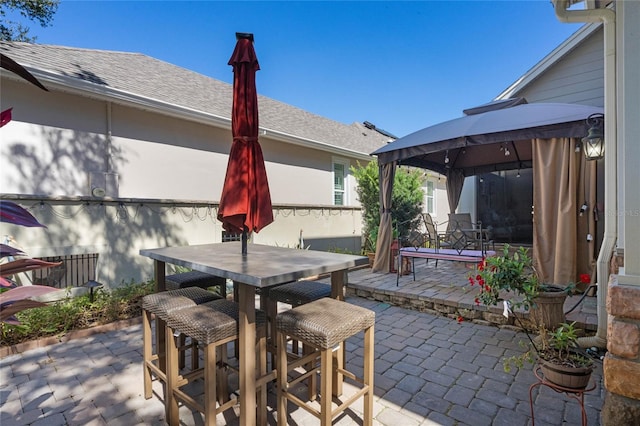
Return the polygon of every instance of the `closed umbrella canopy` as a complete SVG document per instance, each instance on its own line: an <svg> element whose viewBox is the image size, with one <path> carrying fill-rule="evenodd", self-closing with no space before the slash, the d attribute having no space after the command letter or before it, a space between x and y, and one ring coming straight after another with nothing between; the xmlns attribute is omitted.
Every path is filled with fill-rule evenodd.
<svg viewBox="0 0 640 426"><path fill-rule="evenodd" d="M247 232L258 232L273 221L272 206L263 155L258 139L258 109L255 76L259 66L252 42L253 35L238 35L237 44L229 62L234 71L232 125L233 141L229 157L226 175L219 206L218 218L228 232L243 233L245 242ZM242 253L246 253L244 246Z"/></svg>
<svg viewBox="0 0 640 426"><path fill-rule="evenodd" d="M9 70L43 90L48 91L48 89L44 86L28 71L22 66L9 57L2 53L0 53L0 67Z"/></svg>

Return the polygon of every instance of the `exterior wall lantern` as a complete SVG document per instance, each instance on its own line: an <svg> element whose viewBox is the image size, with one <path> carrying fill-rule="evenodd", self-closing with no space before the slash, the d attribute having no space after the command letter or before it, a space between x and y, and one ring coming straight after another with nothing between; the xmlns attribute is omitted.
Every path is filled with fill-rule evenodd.
<svg viewBox="0 0 640 426"><path fill-rule="evenodd" d="M596 113L589 116L586 121L589 126L587 137L582 138L582 143L586 159L589 160L597 160L604 157L604 114Z"/></svg>

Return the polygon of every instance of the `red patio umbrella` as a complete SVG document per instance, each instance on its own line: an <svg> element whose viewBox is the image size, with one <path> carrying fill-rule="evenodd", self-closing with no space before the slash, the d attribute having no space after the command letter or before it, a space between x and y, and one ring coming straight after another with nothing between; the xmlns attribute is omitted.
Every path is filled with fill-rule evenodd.
<svg viewBox="0 0 640 426"><path fill-rule="evenodd" d="M259 66L253 46L253 35L236 33L237 41L235 49L228 64L233 66L234 74L232 120L233 141L229 157L225 180L219 205L218 218L227 232L242 232L242 254L246 255L246 241L248 232L258 232L273 221L272 205L262 151L258 139L258 110L255 74Z"/></svg>

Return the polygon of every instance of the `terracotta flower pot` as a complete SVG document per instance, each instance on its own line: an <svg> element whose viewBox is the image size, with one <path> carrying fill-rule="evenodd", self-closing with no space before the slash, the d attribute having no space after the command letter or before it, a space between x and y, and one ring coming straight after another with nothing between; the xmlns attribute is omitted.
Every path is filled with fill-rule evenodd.
<svg viewBox="0 0 640 426"><path fill-rule="evenodd" d="M367 255L369 260L369 267L372 268L375 260L375 257L376 253L372 253L370 251Z"/></svg>
<svg viewBox="0 0 640 426"><path fill-rule="evenodd" d="M530 319L534 325L542 326L548 330L555 330L560 324L565 322L564 305L567 295L563 288L556 286L550 286L550 291L541 292L534 301L535 305L530 308Z"/></svg>

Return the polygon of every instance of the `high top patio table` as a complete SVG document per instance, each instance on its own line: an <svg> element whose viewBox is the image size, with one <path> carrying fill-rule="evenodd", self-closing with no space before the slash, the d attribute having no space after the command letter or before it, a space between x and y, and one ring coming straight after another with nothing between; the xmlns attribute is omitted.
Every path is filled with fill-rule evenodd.
<svg viewBox="0 0 640 426"><path fill-rule="evenodd" d="M344 300L344 287L348 268L368 264L368 257L308 250L304 250L253 244L248 244L248 252L246 256L241 255L241 242L229 242L212 244L148 249L140 250L140 254L154 260L156 291L166 290L165 275L166 263L175 264L213 275L233 280L237 286L239 309L239 334L240 370L239 379L240 425L256 425L256 416L255 341L256 337L255 320L255 288L265 288L320 274L331 273L331 297L340 300ZM338 387L334 387L334 393L340 395L342 379L337 377ZM336 356L342 359L344 349L342 346Z"/></svg>

